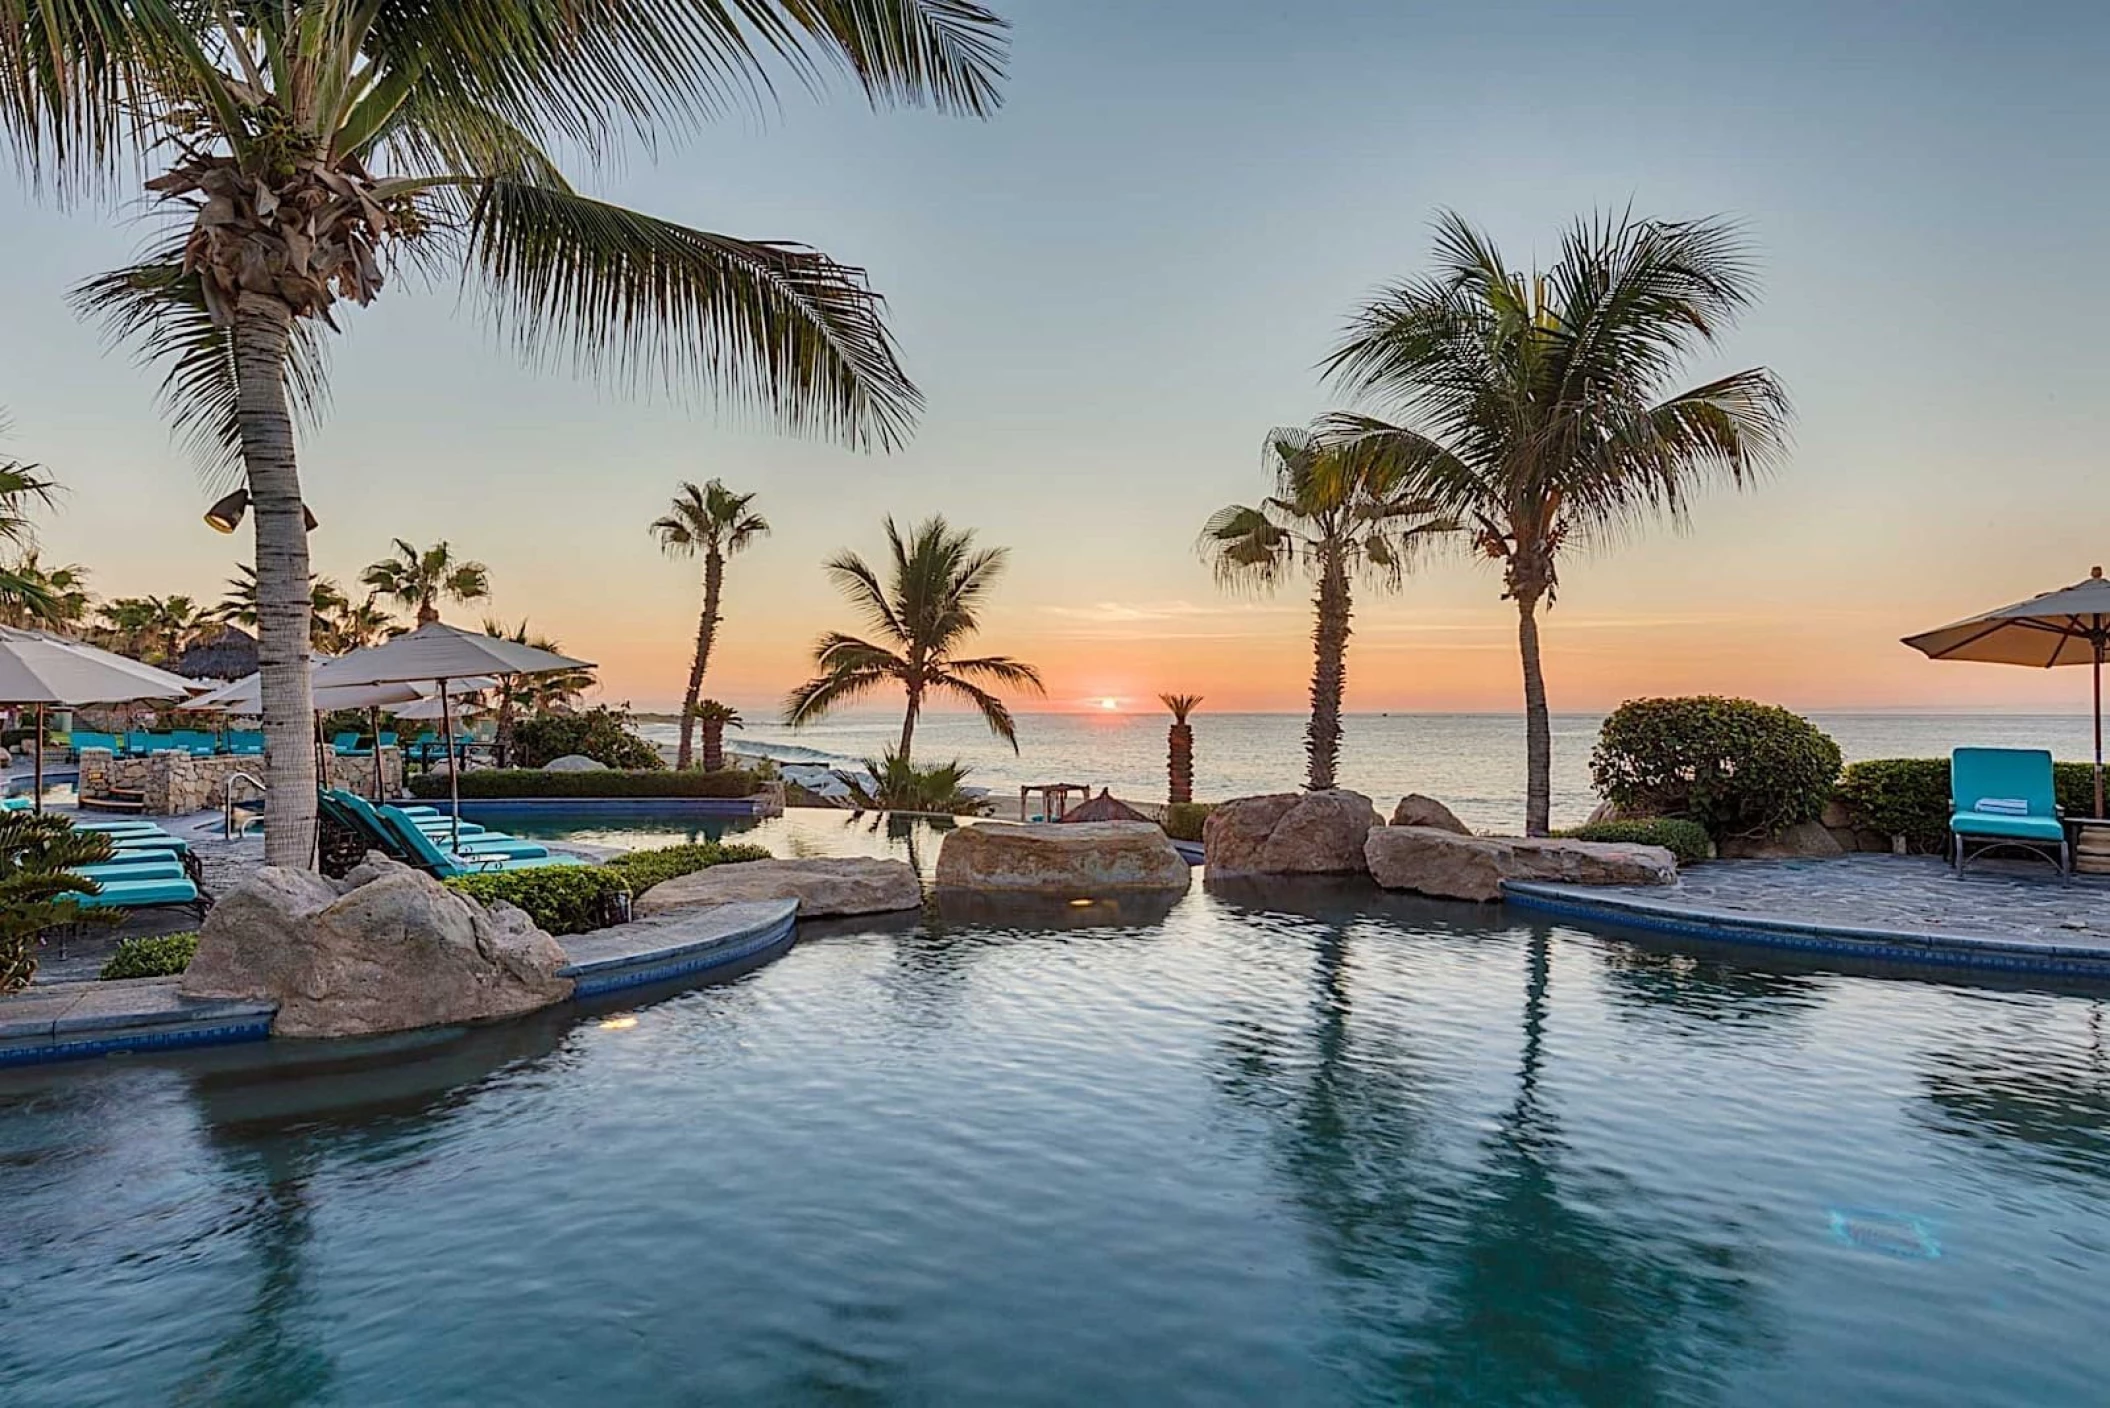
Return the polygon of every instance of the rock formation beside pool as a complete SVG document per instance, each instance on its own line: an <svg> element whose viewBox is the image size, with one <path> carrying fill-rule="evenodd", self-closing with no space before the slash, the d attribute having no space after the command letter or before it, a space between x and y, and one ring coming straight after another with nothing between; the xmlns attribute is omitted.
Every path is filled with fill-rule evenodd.
<svg viewBox="0 0 2110 1408"><path fill-rule="evenodd" d="M634 908L640 917L697 906L770 899L796 899L801 918L864 915L918 909L924 898L916 871L905 861L864 857L745 861L718 865L655 885L638 898Z"/></svg>
<svg viewBox="0 0 2110 1408"><path fill-rule="evenodd" d="M197 953L183 977L181 992L188 997L276 1001L275 1036L343 1037L498 1019L533 1011L570 997L573 983L557 974L569 961L558 943L512 905L480 906L418 871L371 855L340 884L306 871L265 867L222 897L201 929Z"/></svg>
<svg viewBox="0 0 2110 1408"><path fill-rule="evenodd" d="M1408 794L1401 799L1392 816L1390 824L1396 827L1431 827L1462 835L1472 834L1469 828L1441 801L1419 794Z"/></svg>
<svg viewBox="0 0 2110 1408"><path fill-rule="evenodd" d="M1368 797L1351 791L1338 790L1258 796L1228 801L1211 812L1204 826L1205 862L1212 876L1251 874L1355 874L1367 871L1364 843L1369 832L1384 825Z"/></svg>
<svg viewBox="0 0 2110 1408"><path fill-rule="evenodd" d="M1591 842L1552 838L1474 837L1430 827L1386 827L1370 832L1365 843L1370 873L1381 886L1442 898L1487 901L1499 900L1503 880L1536 881L1589 885L1667 885L1676 881L1676 861L1669 850L1651 845Z"/></svg>
<svg viewBox="0 0 2110 1408"><path fill-rule="evenodd" d="M1835 858L1844 854L1847 848L1836 834L1818 821L1810 821L1791 826L1774 836L1753 838L1726 837L1717 844L1721 859L1772 860L1776 859Z"/></svg>
<svg viewBox="0 0 2110 1408"><path fill-rule="evenodd" d="M1106 822L1028 824L989 822L957 828L944 836L935 876L939 889L1019 893L1083 898L1123 891L1183 891L1191 884L1190 869L1161 828L1152 823Z"/></svg>

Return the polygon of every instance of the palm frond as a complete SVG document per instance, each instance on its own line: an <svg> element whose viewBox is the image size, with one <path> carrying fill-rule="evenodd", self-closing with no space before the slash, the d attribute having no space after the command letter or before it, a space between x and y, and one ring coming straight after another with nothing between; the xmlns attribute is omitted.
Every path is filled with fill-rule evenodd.
<svg viewBox="0 0 2110 1408"><path fill-rule="evenodd" d="M784 702L783 721L786 726L796 728L819 720L835 709L866 696L896 679L892 673L874 670L828 672L806 682L790 692Z"/></svg>
<svg viewBox="0 0 2110 1408"><path fill-rule="evenodd" d="M932 675L929 682L931 688L953 694L971 703L983 719L991 733L1012 746L1015 754L1019 751L1015 719L1002 699L955 674L939 672Z"/></svg>
<svg viewBox="0 0 2110 1408"><path fill-rule="evenodd" d="M469 271L484 283L501 325L530 360L565 354L584 372L703 389L734 405L755 407L794 432L832 436L853 447L890 449L904 441L922 398L904 372L865 274L802 245L744 240L691 229L575 194L508 180L485 182L466 215Z"/></svg>
<svg viewBox="0 0 2110 1408"><path fill-rule="evenodd" d="M1035 666L1008 657L994 656L962 659L948 658L944 667L951 673L971 677L980 677L1002 685L1045 695L1044 680Z"/></svg>
<svg viewBox="0 0 2110 1408"><path fill-rule="evenodd" d="M109 344L131 346L139 363L164 367L158 400L177 437L194 460L207 491L217 497L241 481L241 453L232 331L215 323L207 307L199 274L185 271L179 246L162 249L146 261L92 278L72 289L70 300L77 311L102 323ZM302 432L312 433L328 408L327 350L321 326L309 320L294 321L285 381Z"/></svg>
<svg viewBox="0 0 2110 1408"><path fill-rule="evenodd" d="M824 565L824 569L844 597L867 618L869 624L895 641L906 644L912 640L910 631L886 587L882 584L873 568L854 552L846 551L830 559Z"/></svg>

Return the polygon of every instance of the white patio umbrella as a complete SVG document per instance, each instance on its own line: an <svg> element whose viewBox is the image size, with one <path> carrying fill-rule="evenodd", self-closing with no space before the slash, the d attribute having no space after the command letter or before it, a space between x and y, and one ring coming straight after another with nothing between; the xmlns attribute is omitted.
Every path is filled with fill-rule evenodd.
<svg viewBox="0 0 2110 1408"><path fill-rule="evenodd" d="M2093 666L2095 816L2104 817L2102 670L2110 645L2110 583L2099 565L2085 581L1906 639L1902 642L1937 660L1958 660L2048 668L2081 665Z"/></svg>
<svg viewBox="0 0 2110 1408"><path fill-rule="evenodd" d="M453 720L448 685L484 679L478 687L488 687L488 676L529 675L595 668L590 663L483 633L467 631L435 621L380 645L351 652L316 669L313 681L318 688L411 681L438 684L444 743L450 759L449 779L455 849L459 842L459 768L455 764Z"/></svg>
<svg viewBox="0 0 2110 1408"><path fill-rule="evenodd" d="M35 810L42 811L44 714L49 705L78 706L121 703L145 699L182 699L195 687L185 678L75 640L38 631L0 626L0 703L33 706L36 726L33 778Z"/></svg>

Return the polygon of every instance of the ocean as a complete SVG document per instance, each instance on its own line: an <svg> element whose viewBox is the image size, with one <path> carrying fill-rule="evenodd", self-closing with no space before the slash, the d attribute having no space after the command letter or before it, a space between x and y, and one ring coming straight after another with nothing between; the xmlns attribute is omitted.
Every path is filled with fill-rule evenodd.
<svg viewBox="0 0 2110 1408"><path fill-rule="evenodd" d="M1415 791L1439 798L1475 829L1517 829L1521 826L1525 777L1523 725L1518 715L1390 713L1346 716L1339 772L1340 785L1370 795L1387 814L1402 794ZM1020 714L1018 755L990 735L976 716L951 714L927 716L918 723L914 753L925 762L957 758L972 767L970 782L1002 794L1026 784L1069 782L1109 788L1118 796L1148 801L1166 796L1166 713ZM1877 757L1940 756L1962 745L2048 748L2061 760L2091 757L2090 723L2085 716L1850 714L1809 715L1838 742L1847 761ZM1194 716L1196 798L1209 800L1296 789L1304 772L1302 714L1201 714ZM899 739L899 716L874 712L845 715L797 732L759 723L728 737L730 749L779 759L854 766ZM1603 714L1566 714L1553 717L1553 815L1556 826L1581 822L1597 804L1589 783L1589 757ZM641 730L654 741L673 742L678 732L671 724L646 724Z"/></svg>

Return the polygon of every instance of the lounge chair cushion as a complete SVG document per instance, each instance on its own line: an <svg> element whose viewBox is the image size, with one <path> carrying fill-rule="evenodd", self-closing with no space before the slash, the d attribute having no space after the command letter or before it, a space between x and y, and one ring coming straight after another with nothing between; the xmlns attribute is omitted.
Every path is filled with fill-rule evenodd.
<svg viewBox="0 0 2110 1408"><path fill-rule="evenodd" d="M200 898L197 890L188 880L166 879L112 882L103 884L98 895L78 897L78 903L85 909L152 907L196 903Z"/></svg>
<svg viewBox="0 0 2110 1408"><path fill-rule="evenodd" d="M2065 839L2064 823L2048 817L1998 815L1969 811L1952 813L1949 829L1962 836L2042 841L2057 844Z"/></svg>

